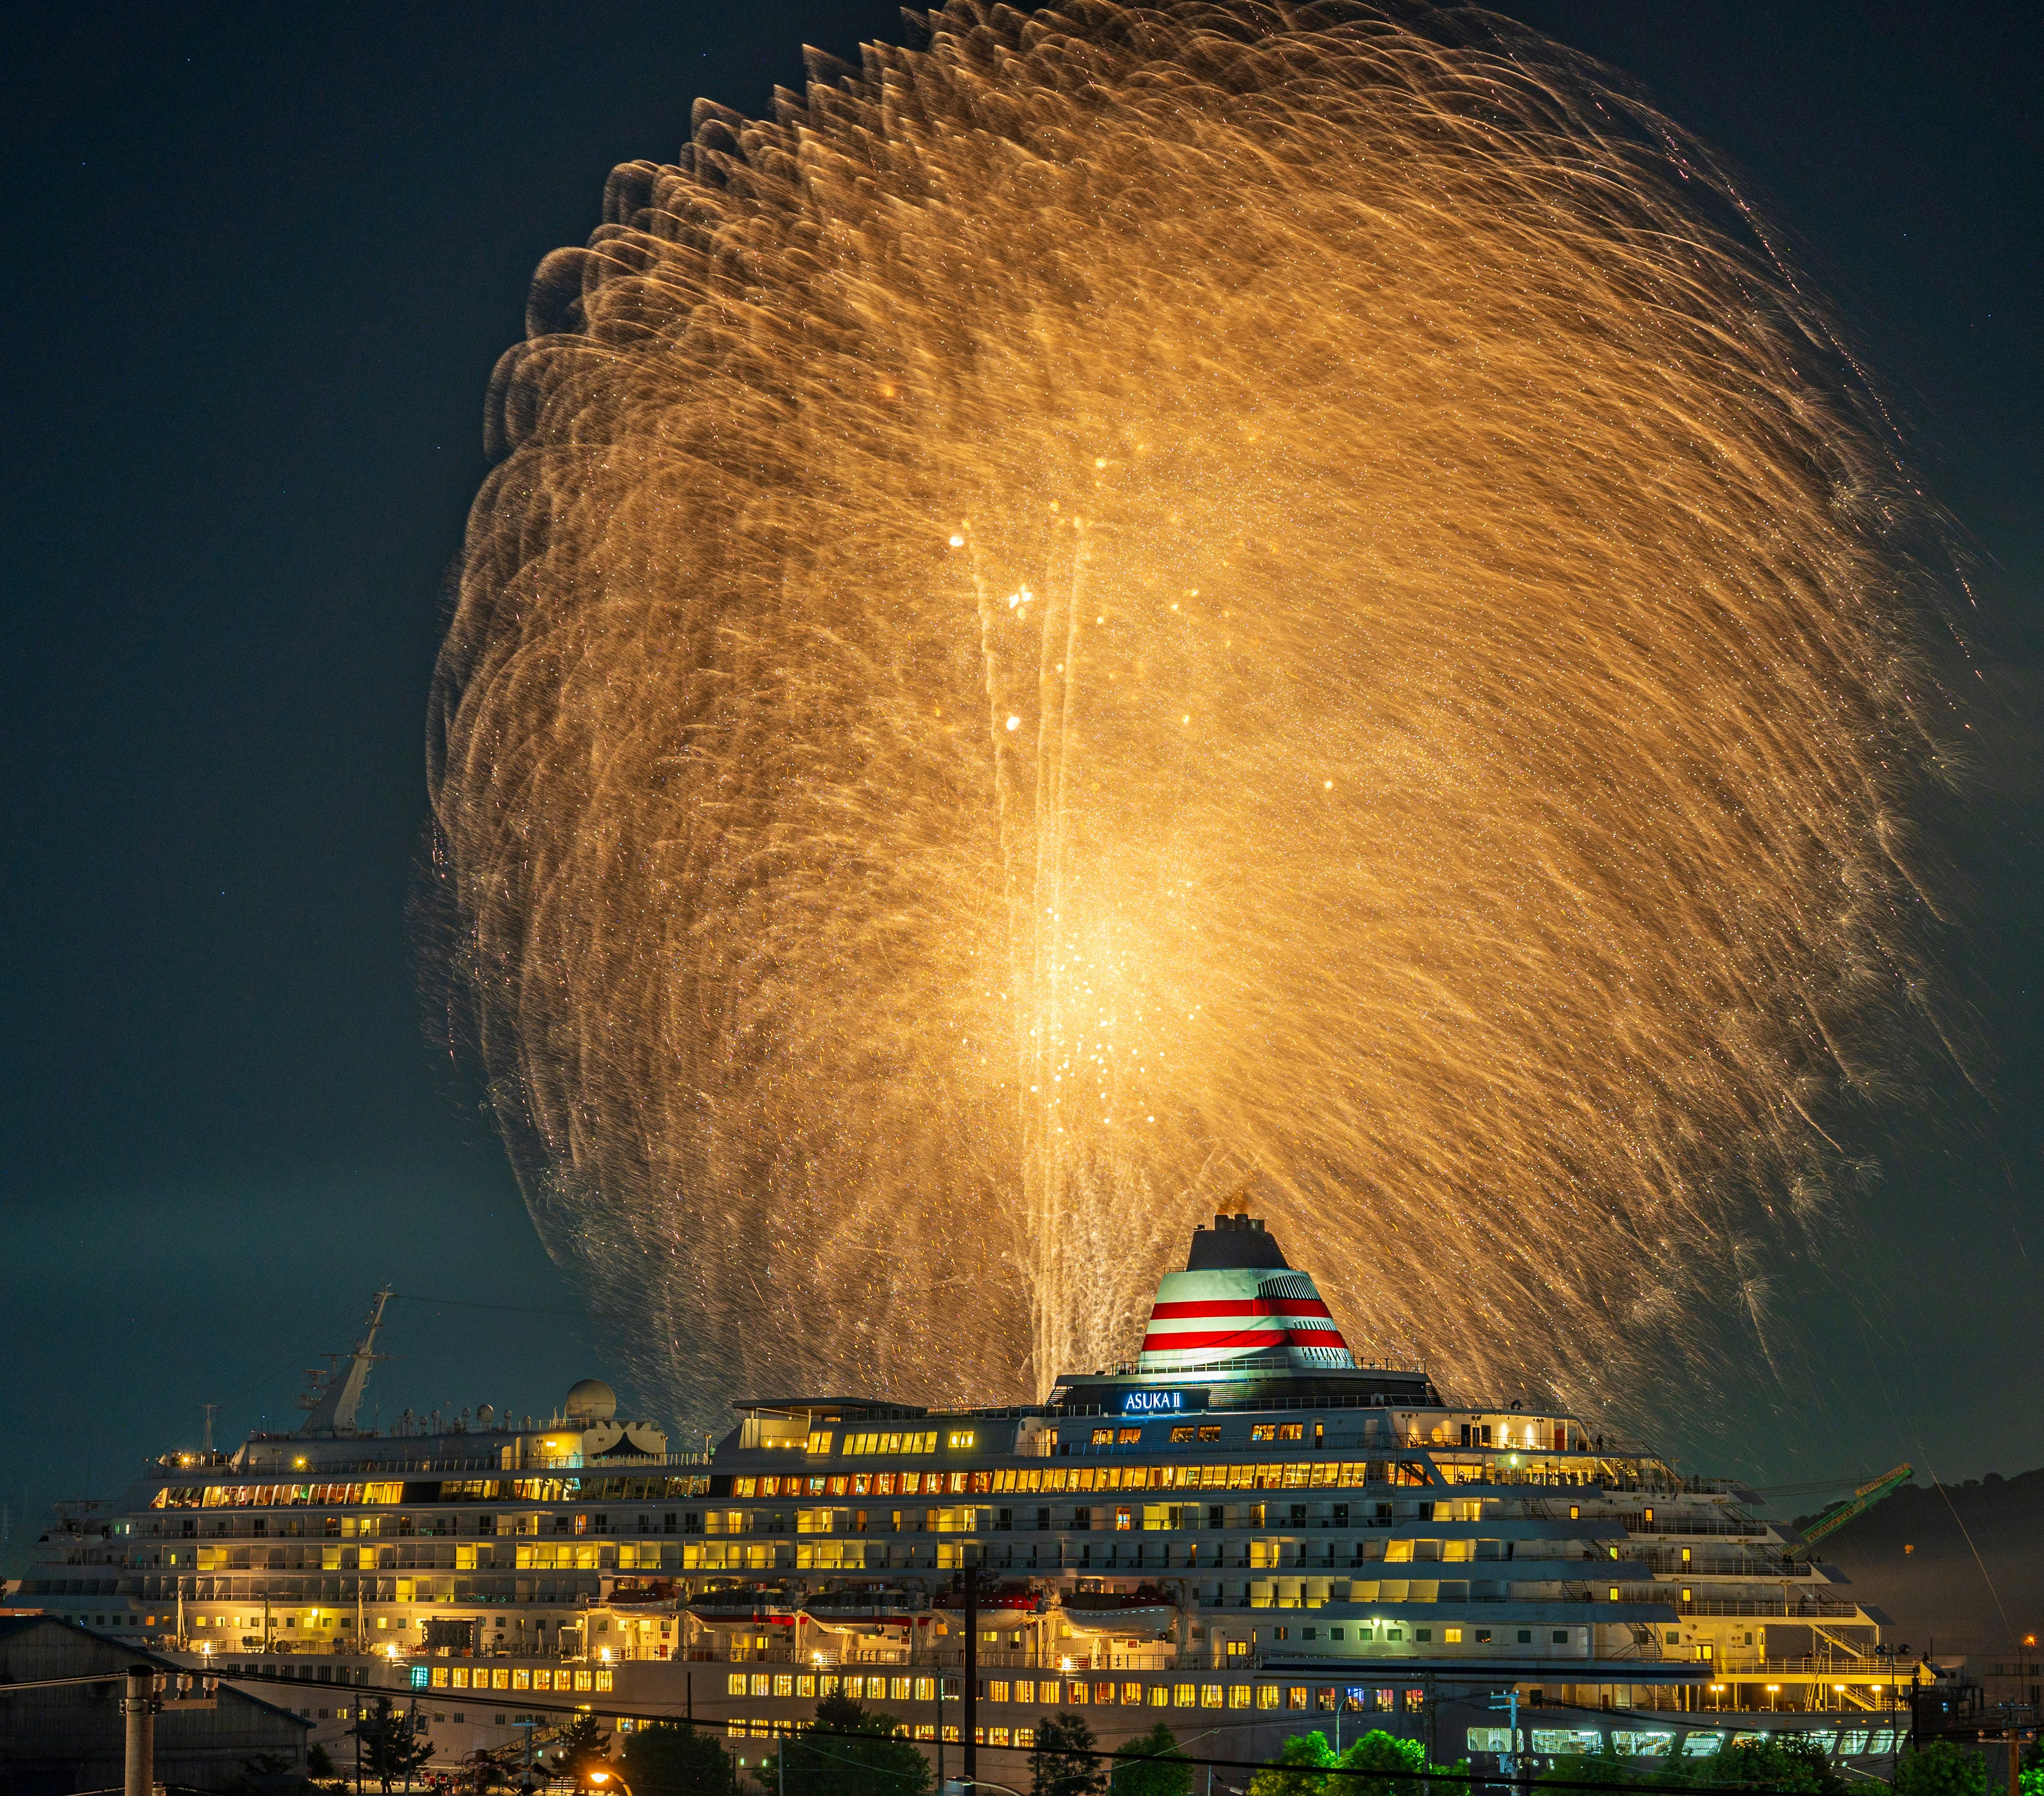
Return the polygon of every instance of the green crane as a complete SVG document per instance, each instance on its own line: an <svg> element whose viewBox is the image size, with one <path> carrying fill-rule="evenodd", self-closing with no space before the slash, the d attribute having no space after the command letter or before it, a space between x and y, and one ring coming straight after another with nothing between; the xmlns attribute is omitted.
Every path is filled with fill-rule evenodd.
<svg viewBox="0 0 2044 1796"><path fill-rule="evenodd" d="M1792 1559L1804 1556L1819 1542L1877 1503L1913 1475L1913 1466L1905 1462L1876 1479L1858 1486L1851 1496L1827 1506L1804 1531L1804 1542L1787 1556Z"/></svg>

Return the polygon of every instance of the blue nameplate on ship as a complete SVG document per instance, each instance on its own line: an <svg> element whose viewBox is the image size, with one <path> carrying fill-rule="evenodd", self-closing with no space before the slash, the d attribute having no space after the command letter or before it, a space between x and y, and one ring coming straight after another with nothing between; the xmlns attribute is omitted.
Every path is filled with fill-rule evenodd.
<svg viewBox="0 0 2044 1796"><path fill-rule="evenodd" d="M1120 1413L1125 1417L1174 1414L1191 1410L1203 1410L1207 1407L1208 1391L1203 1388L1167 1387L1162 1388L1126 1390L1121 1393Z"/></svg>

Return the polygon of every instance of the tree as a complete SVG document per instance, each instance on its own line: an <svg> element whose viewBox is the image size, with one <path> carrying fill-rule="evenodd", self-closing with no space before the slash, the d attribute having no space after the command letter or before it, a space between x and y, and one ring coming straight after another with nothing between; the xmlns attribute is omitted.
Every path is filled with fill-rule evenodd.
<svg viewBox="0 0 2044 1796"><path fill-rule="evenodd" d="M1107 1783L1099 1760L1095 1756L1095 1736L1085 1717L1067 1710L1048 1718L1038 1729L1032 1758L1032 1796L1101 1796Z"/></svg>
<svg viewBox="0 0 2044 1796"><path fill-rule="evenodd" d="M1370 1729L1350 1747L1335 1761L1340 1769L1351 1772L1418 1773L1427 1768L1424 1748L1420 1741L1400 1738L1381 1729ZM1331 1778L1328 1783L1347 1796L1418 1796L1415 1787L1408 1778L1377 1776Z"/></svg>
<svg viewBox="0 0 2044 1796"><path fill-rule="evenodd" d="M1539 1775L1535 1782L1620 1786L1638 1782L1633 1773L1631 1756L1619 1751L1607 1738L1594 1754L1570 1754L1556 1758L1549 1769Z"/></svg>
<svg viewBox="0 0 2044 1796"><path fill-rule="evenodd" d="M555 1731L552 1744L553 1762L568 1776L579 1778L587 1768L606 1760L611 1737L594 1714L584 1709L573 1716Z"/></svg>
<svg viewBox="0 0 2044 1796"><path fill-rule="evenodd" d="M315 1741L309 1747L307 1759L308 1775L315 1779L332 1779L338 1774L330 1752L324 1744Z"/></svg>
<svg viewBox="0 0 2044 1796"><path fill-rule="evenodd" d="M1847 1786L1826 1752L1808 1740L1784 1736L1770 1740L1734 1743L1703 1759L1683 1762L1668 1781L1692 1782L1702 1786L1810 1794L1813 1796L1830 1796Z"/></svg>
<svg viewBox="0 0 2044 1796"><path fill-rule="evenodd" d="M1116 1760L1109 1786L1111 1796L1190 1796L1193 1770L1169 1728L1159 1721L1150 1733L1126 1744L1122 1752L1138 1756Z"/></svg>
<svg viewBox="0 0 2044 1796"><path fill-rule="evenodd" d="M1897 1796L1984 1796L1988 1782L1984 1763L1977 1754L1966 1752L1949 1741L1937 1741L1930 1746L1904 1753L1897 1761L1894 1783Z"/></svg>
<svg viewBox="0 0 2044 1796"><path fill-rule="evenodd" d="M623 1755L624 1777L636 1796L729 1796L735 1786L732 1759L713 1736L700 1732L690 1723L662 1721L644 1726L627 1738Z"/></svg>
<svg viewBox="0 0 2044 1796"><path fill-rule="evenodd" d="M1335 1756L1324 1734L1315 1731L1288 1738L1281 1749L1277 1767L1261 1769L1253 1775L1249 1786L1250 1796L1325 1796L1329 1782L1324 1772L1335 1763Z"/></svg>
<svg viewBox="0 0 2044 1796"><path fill-rule="evenodd" d="M783 1742L774 1759L764 1765L759 1774L763 1789L787 1796L927 1796L932 1779L930 1765L920 1750L903 1736L894 1717L866 1710L862 1704L840 1694L822 1699L817 1705L814 1723Z"/></svg>
<svg viewBox="0 0 2044 1796"><path fill-rule="evenodd" d="M414 1706L410 1709L399 1713L387 1696L379 1696L371 1714L355 1722L350 1733L361 1742L364 1767L378 1779L382 1790L388 1793L394 1779L403 1779L408 1788L414 1774L434 1756L436 1749Z"/></svg>

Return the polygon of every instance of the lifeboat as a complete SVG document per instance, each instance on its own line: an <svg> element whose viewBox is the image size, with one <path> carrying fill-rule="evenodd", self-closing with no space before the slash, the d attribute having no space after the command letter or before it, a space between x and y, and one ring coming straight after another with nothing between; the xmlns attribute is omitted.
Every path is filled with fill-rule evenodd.
<svg viewBox="0 0 2044 1796"><path fill-rule="evenodd" d="M674 1614L678 1609L672 1580L652 1580L616 1584L601 1606L616 1613L624 1616L645 1617Z"/></svg>
<svg viewBox="0 0 2044 1796"><path fill-rule="evenodd" d="M1166 1634L1175 1629L1179 1615L1178 1606L1165 1593L1151 1586L1143 1586L1132 1592L1079 1591L1065 1594L1060 1612L1064 1622L1075 1633L1131 1636Z"/></svg>
<svg viewBox="0 0 2044 1796"><path fill-rule="evenodd" d="M928 1606L918 1597L897 1588L871 1587L862 1589L847 1589L816 1593L805 1599L801 1610L815 1625L832 1630L866 1629L878 1626L904 1627L919 1618L928 1621Z"/></svg>
<svg viewBox="0 0 2044 1796"><path fill-rule="evenodd" d="M978 1609L982 1616L1002 1612L1011 1613L1040 1613L1046 1607L1046 1597L1026 1584L1008 1583L982 1589L978 1598ZM934 1607L948 1612L962 1612L965 1599L961 1590L951 1589L939 1593L932 1600Z"/></svg>
<svg viewBox="0 0 2044 1796"><path fill-rule="evenodd" d="M730 1625L749 1622L790 1626L795 1620L795 1607L785 1591L771 1588L728 1587L699 1593L688 1600L685 1606L690 1616L706 1625Z"/></svg>

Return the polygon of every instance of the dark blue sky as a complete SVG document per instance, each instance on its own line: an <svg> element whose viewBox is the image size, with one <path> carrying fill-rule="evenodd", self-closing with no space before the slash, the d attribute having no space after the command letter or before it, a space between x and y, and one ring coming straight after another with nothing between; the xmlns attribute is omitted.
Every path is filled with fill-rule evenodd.
<svg viewBox="0 0 2044 1796"><path fill-rule="evenodd" d="M348 1337L373 1285L502 1309L399 1305L375 1390L385 1413L448 1401L539 1409L609 1359L537 1246L474 1096L423 1046L405 903L425 821L421 721L444 576L478 479L484 380L521 325L525 281L540 255L589 231L613 163L674 153L697 94L756 111L809 40L843 54L896 26L887 6L755 2L740 6L74 6L13 13L1 83L6 246L0 721L9 802L0 894L0 1187L9 1373L0 1402L0 1499L13 1513L8 1566L52 1494L111 1485L144 1452L197 1439L201 1402L222 1402L224 1434L289 1418L296 1370ZM1992 1105L1952 1086L1869 1139L1887 1173L1827 1270L1786 1263L1777 1283L1820 1351L1790 1366L1772 1406L1745 1393L1712 1458L1784 1480L1925 1457L1947 1477L2044 1463L2035 1292L2044 1255L2044 1030L2038 1022L2044 544L2044 24L2014 6L1531 0L1504 9L1624 68L1746 169L1850 318L1915 433L1919 465L1980 544L1984 754L1977 792L1934 825L1971 895L1952 971L1995 1046Z"/></svg>

